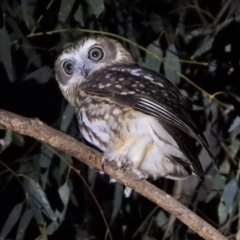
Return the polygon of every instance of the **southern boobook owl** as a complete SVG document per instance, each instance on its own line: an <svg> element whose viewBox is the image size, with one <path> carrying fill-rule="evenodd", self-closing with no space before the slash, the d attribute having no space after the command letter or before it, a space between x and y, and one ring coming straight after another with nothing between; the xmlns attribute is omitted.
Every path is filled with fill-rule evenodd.
<svg viewBox="0 0 240 240"><path fill-rule="evenodd" d="M65 98L75 107L81 133L86 140L103 151L104 155L102 162L115 160L120 168L127 168L132 170L141 178L151 177L155 179L162 177L173 179L183 179L193 173L203 179L204 175L202 167L196 153L189 146L189 141L196 139L204 146L214 161L207 142L203 134L196 126L190 114L190 106L176 86L162 75L148 69L138 66L128 51L116 40L101 36L91 36L74 43L62 51L56 61L55 66L56 79Z"/></svg>

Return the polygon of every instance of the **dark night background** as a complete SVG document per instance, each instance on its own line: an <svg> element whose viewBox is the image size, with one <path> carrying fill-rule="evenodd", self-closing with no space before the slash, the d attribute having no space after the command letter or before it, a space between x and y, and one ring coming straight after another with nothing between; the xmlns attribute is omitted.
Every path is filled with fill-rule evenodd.
<svg viewBox="0 0 240 240"><path fill-rule="evenodd" d="M193 113L200 128L204 131L219 165L218 173L211 165L209 157L201 146L196 147L206 174L205 183L200 182L198 178L193 176L183 182L178 182L162 179L153 183L172 195L215 227L230 239L240 240L239 196L239 185L240 107L240 2L236 0L137 0L133 1L121 0L40 0L1 0L0 7L0 108L28 117L38 118L47 124L81 140L73 110L63 98L54 77L53 68L55 59L65 44L91 34L105 34L112 33L124 38L117 37L132 54L139 64L164 74L177 85L192 104ZM110 239L103 218L103 214L108 223L113 239L140 239L193 240L201 238L179 221L175 219L162 209L135 193L128 199L124 198L121 184L109 184L109 177L100 175L95 171L54 149L33 139L5 130L0 130L0 239ZM82 170L79 175L69 168L69 164L73 164L74 168ZM69 197L68 205L63 203L61 196ZM131 43L135 43L147 49L142 50ZM184 77L179 77L177 71L182 73ZM159 57L153 57L147 50ZM103 211L102 215L96 200Z"/></svg>

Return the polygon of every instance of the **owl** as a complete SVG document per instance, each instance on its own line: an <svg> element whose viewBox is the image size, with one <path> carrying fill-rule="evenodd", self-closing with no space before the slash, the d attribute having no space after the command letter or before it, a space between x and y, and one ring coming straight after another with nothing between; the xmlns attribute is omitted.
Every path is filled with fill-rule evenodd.
<svg viewBox="0 0 240 240"><path fill-rule="evenodd" d="M55 63L55 69L56 79L64 96L75 108L80 130L85 140L95 146L103 152L102 164L114 160L120 169L130 169L137 174L139 179L145 179L149 177L156 179L163 177L176 180L187 178L191 173L204 179L204 173L200 162L193 146L194 139L200 142L206 149L215 164L214 158L209 150L209 146L203 134L197 127L192 117L189 104L176 86L162 75L151 70L139 66L127 50L116 40L102 36L91 36L77 41L62 51Z"/></svg>

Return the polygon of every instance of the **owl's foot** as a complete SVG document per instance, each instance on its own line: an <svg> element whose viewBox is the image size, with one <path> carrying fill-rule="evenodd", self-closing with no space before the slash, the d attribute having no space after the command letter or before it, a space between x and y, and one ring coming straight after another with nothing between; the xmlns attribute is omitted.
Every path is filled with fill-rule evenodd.
<svg viewBox="0 0 240 240"><path fill-rule="evenodd" d="M134 168L130 169L137 175L137 178L135 180L139 181L144 180L146 180L149 176L147 173L143 172L140 170Z"/></svg>
<svg viewBox="0 0 240 240"><path fill-rule="evenodd" d="M111 152L109 153L105 153L102 159L102 167L109 161L116 161L117 165L118 166L116 170L121 169L123 169L123 171L128 170L132 170L138 177L135 179L138 180L144 180L148 178L150 176L146 173L141 171L133 166L133 162L129 160L125 157L124 156L120 156L116 153L115 152Z"/></svg>
<svg viewBox="0 0 240 240"><path fill-rule="evenodd" d="M111 152L110 153L106 153L103 155L101 163L102 163L102 168L104 168L104 165L109 161L114 161L112 160L116 161L118 167L116 168L119 169L123 169L125 171L126 169L130 169L132 164L132 162L127 159L127 158L123 156L119 156L117 153Z"/></svg>

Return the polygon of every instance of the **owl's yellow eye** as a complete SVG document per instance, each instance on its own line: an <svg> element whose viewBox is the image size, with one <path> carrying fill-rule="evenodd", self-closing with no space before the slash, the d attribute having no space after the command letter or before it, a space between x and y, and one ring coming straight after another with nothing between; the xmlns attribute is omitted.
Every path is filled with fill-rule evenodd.
<svg viewBox="0 0 240 240"><path fill-rule="evenodd" d="M88 55L89 58L94 61L100 61L103 57L104 55L102 49L98 47L93 47L95 48L90 49Z"/></svg>
<svg viewBox="0 0 240 240"><path fill-rule="evenodd" d="M66 61L63 63L63 68L66 74L71 75L74 71L74 62L70 60Z"/></svg>

